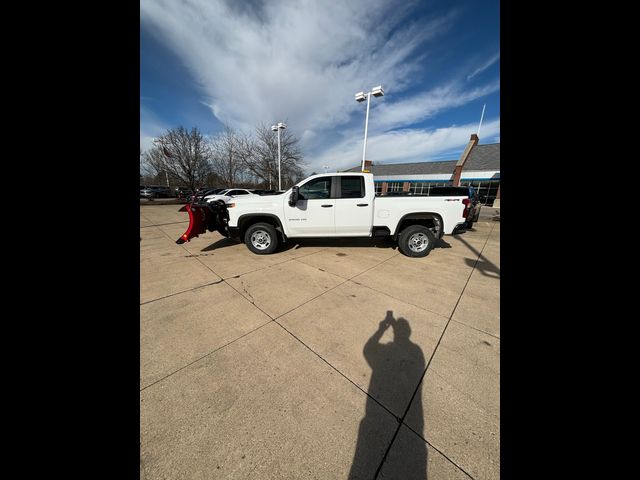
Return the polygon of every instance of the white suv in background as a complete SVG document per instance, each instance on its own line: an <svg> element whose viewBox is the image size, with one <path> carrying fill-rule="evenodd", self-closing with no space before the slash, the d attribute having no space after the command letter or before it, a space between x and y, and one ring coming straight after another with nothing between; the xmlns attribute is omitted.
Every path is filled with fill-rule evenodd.
<svg viewBox="0 0 640 480"><path fill-rule="evenodd" d="M230 201L233 197L240 196L258 196L250 189L235 188L224 190L216 194L208 195L202 199L206 202L212 202L220 200L224 201L226 203Z"/></svg>

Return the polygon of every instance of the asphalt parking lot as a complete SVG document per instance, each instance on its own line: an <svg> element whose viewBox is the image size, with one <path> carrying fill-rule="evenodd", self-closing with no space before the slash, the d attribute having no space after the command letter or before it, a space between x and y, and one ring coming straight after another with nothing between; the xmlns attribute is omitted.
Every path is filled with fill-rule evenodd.
<svg viewBox="0 0 640 480"><path fill-rule="evenodd" d="M256 256L243 246L212 232L179 246L174 243L189 223L178 205L140 205L140 473L142 479L373 479L499 479L500 375L500 223L488 208L472 231L448 237L424 259L403 257L392 243L368 239L299 241L273 255Z"/></svg>

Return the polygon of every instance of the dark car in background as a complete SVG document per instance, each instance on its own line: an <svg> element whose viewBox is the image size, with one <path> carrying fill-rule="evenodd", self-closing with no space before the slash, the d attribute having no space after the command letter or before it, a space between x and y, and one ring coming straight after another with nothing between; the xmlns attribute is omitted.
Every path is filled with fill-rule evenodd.
<svg viewBox="0 0 640 480"><path fill-rule="evenodd" d="M175 196L169 187L157 186L148 186L140 190L140 198L154 199L155 198L171 198Z"/></svg>

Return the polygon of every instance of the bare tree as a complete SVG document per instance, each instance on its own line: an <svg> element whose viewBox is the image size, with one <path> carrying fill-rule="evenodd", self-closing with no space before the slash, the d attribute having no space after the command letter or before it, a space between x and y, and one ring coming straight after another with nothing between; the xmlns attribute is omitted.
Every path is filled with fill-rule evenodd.
<svg viewBox="0 0 640 480"><path fill-rule="evenodd" d="M171 178L193 189L202 184L211 170L210 160L211 154L210 147L201 133L196 127L189 131L180 126L169 130L155 141L155 146L143 154L143 164L147 174L155 176L165 172Z"/></svg>
<svg viewBox="0 0 640 480"><path fill-rule="evenodd" d="M244 145L243 154L244 163L250 172L265 185L276 186L278 182L278 146L277 135L267 125L263 124L256 127L256 139ZM281 135L281 172L283 184L283 188L287 188L303 175L303 155L299 145L299 139L289 130L282 130Z"/></svg>
<svg viewBox="0 0 640 480"><path fill-rule="evenodd" d="M221 180L224 186L229 187L234 187L243 176L245 167L244 156L246 149L246 144L251 143L250 139L237 132L227 125L224 125L222 130L213 140L211 144L212 157L212 166L213 170Z"/></svg>

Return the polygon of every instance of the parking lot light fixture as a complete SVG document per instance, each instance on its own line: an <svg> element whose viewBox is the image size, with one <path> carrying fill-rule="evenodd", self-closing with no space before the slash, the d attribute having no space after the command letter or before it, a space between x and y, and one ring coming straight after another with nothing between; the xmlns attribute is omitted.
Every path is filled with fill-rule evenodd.
<svg viewBox="0 0 640 480"><path fill-rule="evenodd" d="M364 139L363 151L362 166L361 170L364 172L365 168L366 148L367 137L368 129L368 124L370 105L370 98L372 94L375 97L379 97L384 96L384 91L382 85L372 88L371 92L365 93L362 91L355 94L355 100L359 103L363 102L366 98L367 102Z"/></svg>
<svg viewBox="0 0 640 480"><path fill-rule="evenodd" d="M286 129L287 125L283 121L271 126L272 131L277 131L278 135L278 188L280 192L282 190L281 183L281 147L280 134L280 130Z"/></svg>

